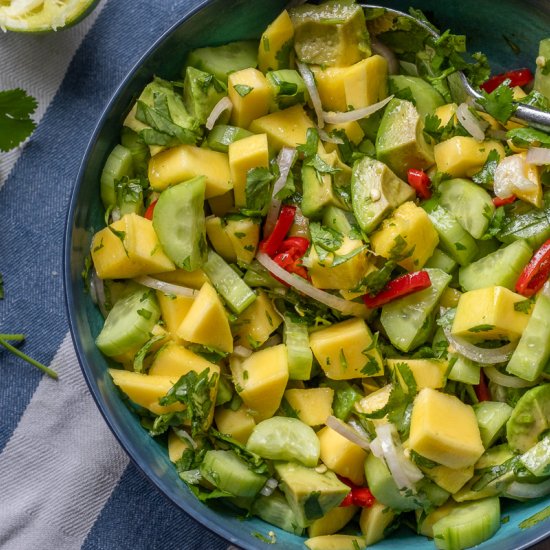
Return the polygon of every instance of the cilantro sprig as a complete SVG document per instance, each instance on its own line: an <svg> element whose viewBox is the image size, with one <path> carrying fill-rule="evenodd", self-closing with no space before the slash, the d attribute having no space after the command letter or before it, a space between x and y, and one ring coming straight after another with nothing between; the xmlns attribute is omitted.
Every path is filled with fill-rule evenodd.
<svg viewBox="0 0 550 550"><path fill-rule="evenodd" d="M15 355L46 373L50 377L57 380L58 376L56 372L39 362L33 359L9 343L9 341L16 341L21 342L25 340L25 335L21 334L0 334L0 345L2 346Z"/></svg>
<svg viewBox="0 0 550 550"><path fill-rule="evenodd" d="M31 119L31 115L35 112L37 106L37 102L33 97L28 95L24 90L17 88L18 89L0 91L0 151L6 152L16 147L22 142L29 137L36 127L36 123Z"/></svg>

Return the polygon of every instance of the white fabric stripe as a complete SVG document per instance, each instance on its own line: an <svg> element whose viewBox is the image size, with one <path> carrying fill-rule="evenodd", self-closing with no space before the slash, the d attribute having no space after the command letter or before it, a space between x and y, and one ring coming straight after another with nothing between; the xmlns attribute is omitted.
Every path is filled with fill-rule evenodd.
<svg viewBox="0 0 550 550"><path fill-rule="evenodd" d="M52 367L60 374L57 382L44 375L10 440L0 455L0 549L5 550L42 549L73 550L80 547L130 461L114 438L92 399L80 370L69 333L67 334L52 363Z"/></svg>
<svg viewBox="0 0 550 550"><path fill-rule="evenodd" d="M83 39L95 21L107 0L103 0L89 16L76 26L66 30L42 35L10 32L6 33L0 32L0 90L22 88L37 99L38 106L33 118L38 123L42 118L59 87L62 81L70 62ZM0 187L2 186L25 146L25 145L7 153L0 153Z"/></svg>

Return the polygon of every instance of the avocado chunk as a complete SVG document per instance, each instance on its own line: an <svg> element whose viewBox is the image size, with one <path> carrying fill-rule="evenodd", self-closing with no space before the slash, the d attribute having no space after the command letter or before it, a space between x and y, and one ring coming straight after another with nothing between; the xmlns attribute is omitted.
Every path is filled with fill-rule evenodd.
<svg viewBox="0 0 550 550"><path fill-rule="evenodd" d="M295 31L295 48L298 58L305 63L327 66L349 66L371 55L364 13L361 6L353 3L340 0L330 0L319 5L307 4L293 8L289 12Z"/></svg>
<svg viewBox="0 0 550 550"><path fill-rule="evenodd" d="M197 69L193 67L187 66L184 83L184 103L189 112L197 119L200 124L205 124L207 119L215 105L226 95L226 86L213 75Z"/></svg>
<svg viewBox="0 0 550 550"><path fill-rule="evenodd" d="M401 97L409 93L422 120L429 114L433 114L436 109L444 104L445 100L438 91L422 78L408 75L391 75L388 77L389 89L389 93Z"/></svg>
<svg viewBox="0 0 550 550"><path fill-rule="evenodd" d="M376 140L377 159L388 165L399 177L405 179L409 168L425 169L434 163L433 147L425 140L423 133L423 124L419 112L412 102L405 100L393 98L386 107L381 121Z"/></svg>
<svg viewBox="0 0 550 550"><path fill-rule="evenodd" d="M352 206L356 218L362 230L368 234L372 232L388 214L392 210L407 201L415 199L415 191L398 177L383 163L366 156L354 165L352 174L351 185Z"/></svg>
<svg viewBox="0 0 550 550"><path fill-rule="evenodd" d="M289 505L294 512L296 523L301 527L308 527L314 520L322 517L329 511L340 504L350 490L348 486L341 482L333 472L319 473L314 469L306 467L296 463L287 462L275 463L275 470L281 481L281 488L285 495Z"/></svg>
<svg viewBox="0 0 550 550"><path fill-rule="evenodd" d="M537 68L535 74L534 89L542 94L550 100L550 38L547 38L540 41L539 48L539 55L537 59Z"/></svg>

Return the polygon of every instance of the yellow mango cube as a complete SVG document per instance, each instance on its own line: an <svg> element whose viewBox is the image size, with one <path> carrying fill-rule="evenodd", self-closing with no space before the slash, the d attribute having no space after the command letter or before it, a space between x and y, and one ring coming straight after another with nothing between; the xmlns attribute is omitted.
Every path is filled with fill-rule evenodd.
<svg viewBox="0 0 550 550"><path fill-rule="evenodd" d="M316 126L308 116L301 105L296 105L286 109L269 114L253 121L249 129L253 132L258 134L263 133L267 134L270 147L277 153L283 147L290 147L294 148L301 144L306 144L307 130Z"/></svg>
<svg viewBox="0 0 550 550"><path fill-rule="evenodd" d="M496 286L491 287L478 289L463 293L459 300L452 328L452 334L476 342L484 340L496 340L507 339L511 341L518 341L527 325L530 316L513 308L516 303L526 299L522 296L504 287Z"/></svg>
<svg viewBox="0 0 550 550"><path fill-rule="evenodd" d="M354 145L358 145L362 141L364 137L364 132L360 125L357 121L350 121L350 122L335 124L325 124L325 131L330 135L334 132L339 133L337 132L343 131L346 136ZM325 146L330 153L328 146L333 144L326 143Z"/></svg>
<svg viewBox="0 0 550 550"><path fill-rule="evenodd" d="M260 224L255 220L248 217L243 219L228 219L226 223L225 231L235 251L237 261L241 264L250 264L255 257L260 235Z"/></svg>
<svg viewBox="0 0 550 550"><path fill-rule="evenodd" d="M138 276L163 272L175 269L173 262L167 257L161 246L151 221L136 214L126 214L123 218L96 233L92 239L91 250L92 259L99 278L104 279L116 279L133 278Z"/></svg>
<svg viewBox="0 0 550 550"><path fill-rule="evenodd" d="M360 528L365 537L366 546L368 547L380 541L385 537L386 530L394 520L396 513L389 508L376 500L372 506L363 508L360 515L359 522Z"/></svg>
<svg viewBox="0 0 550 550"><path fill-rule="evenodd" d="M289 376L286 345L281 344L255 352L242 362L234 359L229 362L236 390L246 406L251 409L257 422L272 417L279 407L282 399Z"/></svg>
<svg viewBox="0 0 550 550"><path fill-rule="evenodd" d="M411 371L416 383L418 389L429 388L435 389L444 388L446 381L446 376L448 368L448 361L437 359L387 359L386 362L390 370L395 370L397 364L402 363L406 364ZM400 376L400 383L405 384Z"/></svg>
<svg viewBox="0 0 550 550"><path fill-rule="evenodd" d="M234 196L232 190L221 195L208 199L208 204L214 216L223 217L230 211L234 208Z"/></svg>
<svg viewBox="0 0 550 550"><path fill-rule="evenodd" d="M410 448L421 455L440 464L455 469L468 467L474 464L484 452L476 416L472 407L464 403L454 396L429 388L424 388L418 394L415 399L412 410L409 443Z"/></svg>
<svg viewBox="0 0 550 550"><path fill-rule="evenodd" d="M150 375L166 376L175 377L176 380L191 371L199 373L208 368L212 373L220 374L220 370L219 366L212 363L179 344L171 343L166 345L157 353L153 362L149 370Z"/></svg>
<svg viewBox="0 0 550 550"><path fill-rule="evenodd" d="M231 240L225 230L225 226L223 221L220 217L214 216L210 216L205 219L206 234L212 246L217 253L228 262L232 263L236 261L236 254Z"/></svg>
<svg viewBox="0 0 550 550"><path fill-rule="evenodd" d="M492 150L496 150L500 157L504 159L505 155L504 148L500 142L493 140L488 140L483 142L479 142L472 137L459 136L455 136L434 146L434 155L437 168L439 172L446 173L454 177L468 177L479 171L485 163L489 154Z"/></svg>
<svg viewBox="0 0 550 550"><path fill-rule="evenodd" d="M171 429L168 436L168 454L170 461L174 463L178 461L182 456L185 450L190 447L190 443L186 440L182 439Z"/></svg>
<svg viewBox="0 0 550 550"><path fill-rule="evenodd" d="M194 271L187 271L178 267L174 271L159 273L155 274L155 277L165 282L193 289L199 290L205 282L210 281L202 269L198 269Z"/></svg>
<svg viewBox="0 0 550 550"><path fill-rule="evenodd" d="M284 396L288 403L297 414L299 419L306 424L310 426L318 426L325 423L327 419L332 413L332 404L334 396L334 390L331 388L320 388L300 389L296 388L286 390Z"/></svg>
<svg viewBox="0 0 550 550"><path fill-rule="evenodd" d="M232 185L227 154L191 145L184 144L163 151L152 157L149 162L148 175L152 190L161 191L172 185L178 184L199 176L204 176L206 180L205 198L209 199L226 193L232 189Z"/></svg>
<svg viewBox="0 0 550 550"><path fill-rule="evenodd" d="M399 249L399 256L405 257L397 263L409 272L417 271L422 268L427 261L432 255L439 242L439 236L427 213L412 201L408 201L399 206L390 216L383 221L381 228L371 236L371 245L375 254L388 258L395 256L396 248L405 242L404 250Z"/></svg>
<svg viewBox="0 0 550 550"><path fill-rule="evenodd" d="M274 308L272 300L263 292L259 291L256 300L241 313L233 325L233 333L235 337L235 343L253 350L265 343L270 336L281 324L282 320L276 309Z"/></svg>
<svg viewBox="0 0 550 550"><path fill-rule="evenodd" d="M205 283L195 298L194 302L177 331L177 336L187 341L218 349L221 351L231 353L233 350L233 341L227 315L224 307L214 288L209 283Z"/></svg>
<svg viewBox="0 0 550 550"><path fill-rule="evenodd" d="M214 418L218 431L223 434L227 434L242 444L246 443L256 424L254 418L249 412L247 408L241 405L238 409L234 411L228 408L221 407L217 407L214 414Z"/></svg>
<svg viewBox="0 0 550 550"><path fill-rule="evenodd" d="M254 68L248 68L231 73L228 78L228 95L233 105L233 109L231 115L231 124L243 128L247 129L252 121L269 113L269 107L271 99L271 90L265 76L258 70Z"/></svg>
<svg viewBox="0 0 550 550"><path fill-rule="evenodd" d="M269 25L262 35L259 46L258 55L258 69L264 73L276 70L289 68L289 64L285 63L291 52L294 34L294 27L287 11L283 10L279 16ZM284 55L288 49L288 55Z"/></svg>
<svg viewBox="0 0 550 550"><path fill-rule="evenodd" d="M371 349L373 340L372 335L364 320L356 318L334 324L329 327L313 332L310 336L310 346L316 358L327 377L336 380L360 378L362 377L383 375L384 371L382 359L379 351L375 347Z"/></svg>
<svg viewBox="0 0 550 550"><path fill-rule="evenodd" d="M309 538L326 535L331 535L341 530L354 516L358 509L356 506L347 506L343 507L335 507L322 517L313 521L313 522L308 528L308 534Z"/></svg>
<svg viewBox="0 0 550 550"><path fill-rule="evenodd" d="M320 459L327 467L336 473L350 480L357 485L363 485L365 481L364 464L367 455L366 451L328 426L326 426L317 433L320 443Z"/></svg>
<svg viewBox="0 0 550 550"><path fill-rule="evenodd" d="M387 96L387 61L381 56L376 54L347 67L312 67L322 104L325 110L332 111L347 111L351 109L359 109L374 104Z"/></svg>
<svg viewBox="0 0 550 550"><path fill-rule="evenodd" d="M455 103L450 103L448 104L442 105L436 108L434 112L435 116L439 118L441 122L440 126L444 127L448 124L451 119L453 119L455 125L456 123L456 111L459 106Z"/></svg>
<svg viewBox="0 0 550 550"><path fill-rule="evenodd" d="M194 298L192 297L167 294L157 290L156 293L161 310L161 315L169 332L175 337L177 330L194 302Z"/></svg>
<svg viewBox="0 0 550 550"><path fill-rule="evenodd" d="M234 142L229 145L228 151L230 171L233 185L235 205L238 207L246 207L246 184L248 171L254 168L260 167L267 168L269 165L269 155L267 134L263 133L250 136Z"/></svg>
<svg viewBox="0 0 550 550"><path fill-rule="evenodd" d="M454 469L446 466L439 465L432 468L426 468L424 471L428 478L429 478L442 488L452 494L457 492L469 481L474 477L474 464L463 468Z"/></svg>

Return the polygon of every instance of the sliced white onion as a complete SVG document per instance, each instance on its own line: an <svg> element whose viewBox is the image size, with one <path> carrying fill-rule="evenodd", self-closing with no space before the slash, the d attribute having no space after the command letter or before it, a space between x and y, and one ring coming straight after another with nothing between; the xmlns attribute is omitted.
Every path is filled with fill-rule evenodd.
<svg viewBox="0 0 550 550"><path fill-rule="evenodd" d="M205 125L207 130L212 130L216 122L223 112L227 110L232 111L233 105L231 101L228 96L224 96L223 98L218 101L212 110L207 119Z"/></svg>
<svg viewBox="0 0 550 550"><path fill-rule="evenodd" d="M147 276L141 276L133 279L138 283L149 288L161 291L167 294L171 294L179 296L194 297L198 294L198 291L190 288L172 284Z"/></svg>
<svg viewBox="0 0 550 550"><path fill-rule="evenodd" d="M494 367L485 367L483 370L489 380L495 383L504 387L513 388L520 388L531 387L537 384L537 382L530 382L522 379L518 377L514 376L507 375L502 373Z"/></svg>
<svg viewBox="0 0 550 550"><path fill-rule="evenodd" d="M262 489L261 488L260 493L264 496L269 496L274 492L278 485L278 481L277 480L273 478L269 478L266 482Z"/></svg>
<svg viewBox="0 0 550 550"><path fill-rule="evenodd" d="M344 422L334 416L330 415L326 420L326 425L338 433L343 437L365 450L370 450L370 441L362 435L353 427L351 425Z"/></svg>
<svg viewBox="0 0 550 550"><path fill-rule="evenodd" d="M366 107L345 112L323 112L322 115L326 123L335 124L341 124L359 120L367 117L386 106L394 96L392 94L383 100Z"/></svg>
<svg viewBox="0 0 550 550"><path fill-rule="evenodd" d="M528 164L540 166L550 164L550 148L532 147L528 149L526 157L526 161Z"/></svg>
<svg viewBox="0 0 550 550"><path fill-rule="evenodd" d="M515 342L511 342L499 348L493 349L485 348L481 348L462 338L453 335L451 331L451 327L447 326L443 330L448 341L458 353L471 360L485 365L489 365L501 363L508 361L517 345Z"/></svg>
<svg viewBox="0 0 550 550"><path fill-rule="evenodd" d="M114 222L119 221L121 218L121 213L119 208L117 207L116 207L112 209L110 213L111 219Z"/></svg>
<svg viewBox="0 0 550 550"><path fill-rule="evenodd" d="M521 181L525 179L525 162L521 155L515 155L506 157L500 161L495 170L493 188L496 196L503 199L511 197L514 193L515 188L521 185ZM528 186L532 183L528 179Z"/></svg>
<svg viewBox="0 0 550 550"><path fill-rule="evenodd" d="M371 48L373 53L380 55L385 58L388 64L388 73L394 75L400 73L399 66L399 62L396 56L392 50L378 40L373 38L371 41Z"/></svg>
<svg viewBox="0 0 550 550"><path fill-rule="evenodd" d="M340 138L335 136L331 136L325 131L321 129L318 129L319 136L322 141L328 143L338 144L342 144L345 142Z"/></svg>
<svg viewBox="0 0 550 550"><path fill-rule="evenodd" d="M368 312L366 307L359 303L348 301L318 289L301 277L290 273L281 267L268 256L264 253L260 252L256 257L259 262L275 276L300 292L319 302L324 304L346 315L361 317L365 317Z"/></svg>
<svg viewBox="0 0 550 550"><path fill-rule="evenodd" d="M485 130L487 126L486 121L482 121L476 118L470 110L470 107L465 103L461 103L456 110L456 115L459 121L467 132L478 141L483 141L485 138Z"/></svg>
<svg viewBox="0 0 550 550"><path fill-rule="evenodd" d="M550 479L539 483L528 483L512 482L508 488L507 488L504 496L507 496L522 499L530 499L539 498L550 494Z"/></svg>
<svg viewBox="0 0 550 550"><path fill-rule="evenodd" d="M193 438L192 438L188 432L183 429L173 427L175 428L172 428L178 437L188 442L193 449L197 449L197 444Z"/></svg>
<svg viewBox="0 0 550 550"><path fill-rule="evenodd" d="M277 162L279 169L279 176L274 185L273 189L271 202L268 211L264 228L264 237L270 236L275 226L281 206L281 201L275 197L286 183L289 174L296 154L296 149L287 147L283 147L279 153L277 158Z"/></svg>
<svg viewBox="0 0 550 550"><path fill-rule="evenodd" d="M307 88L317 117L318 127L323 129L324 125L323 112L320 96L315 81L314 75L307 65L299 61L296 61L296 65L302 77Z"/></svg>
<svg viewBox="0 0 550 550"><path fill-rule="evenodd" d="M233 351L233 355L238 357L241 358L245 358L249 357L252 353L252 350L240 345L236 345L238 346L235 346Z"/></svg>

